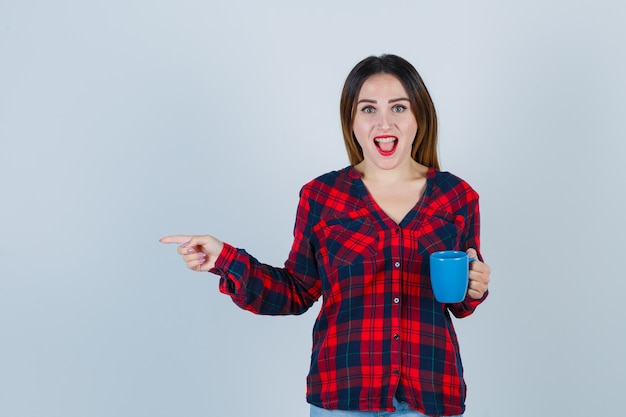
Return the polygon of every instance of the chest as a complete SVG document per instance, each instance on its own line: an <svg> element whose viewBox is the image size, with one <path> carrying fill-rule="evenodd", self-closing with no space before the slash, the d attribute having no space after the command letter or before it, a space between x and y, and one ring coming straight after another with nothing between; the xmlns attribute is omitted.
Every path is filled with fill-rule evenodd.
<svg viewBox="0 0 626 417"><path fill-rule="evenodd" d="M397 224L401 223L406 216L417 204L423 195L426 184L425 178L400 184L390 185L371 183L366 183L367 188L372 199L379 208Z"/></svg>

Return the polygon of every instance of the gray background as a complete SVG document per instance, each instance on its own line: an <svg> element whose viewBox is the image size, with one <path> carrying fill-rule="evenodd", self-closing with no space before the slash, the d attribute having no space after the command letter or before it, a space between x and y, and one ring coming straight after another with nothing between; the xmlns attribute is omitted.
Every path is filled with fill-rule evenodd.
<svg viewBox="0 0 626 417"><path fill-rule="evenodd" d="M483 254L493 269L490 299L471 317L457 322L469 389L467 417L546 415L623 415L623 393L626 386L625 327L620 316L625 290L624 110L626 106L626 7L621 1L320 1L316 2L161 0L53 1L0 1L0 415L9 417L200 416L307 416L304 394L312 327L317 308L300 317L259 317L238 309L217 290L217 277L186 270L174 249L157 243L163 234L208 233L248 250L266 263L282 265L290 247L298 191L305 182L322 173L348 165L341 137L337 105L342 84L352 66L367 55L389 52L404 56L418 68L433 95L440 117L442 167L468 180L481 193Z"/></svg>

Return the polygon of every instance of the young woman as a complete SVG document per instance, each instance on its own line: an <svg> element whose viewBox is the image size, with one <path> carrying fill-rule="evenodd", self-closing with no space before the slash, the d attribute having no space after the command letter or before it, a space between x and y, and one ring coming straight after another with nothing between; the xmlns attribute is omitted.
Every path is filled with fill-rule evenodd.
<svg viewBox="0 0 626 417"><path fill-rule="evenodd" d="M478 195L467 183L452 174L439 171L437 152L437 118L431 98L420 76L412 65L397 55L364 58L348 75L342 94L340 108L343 134L351 165L343 169L327 173L308 183L301 190L295 225L293 246L283 269L263 264L247 253L211 236L167 236L161 242L180 244L178 251L191 270L212 272L220 276L220 291L230 296L237 305L256 314L278 315L303 313L322 296L322 307L313 330L313 346L310 371L307 380L307 400L311 405L311 416L375 416L387 414L413 416L454 416L463 414L466 390L458 343L450 313L459 318L470 315L487 296L490 268L483 262L480 252ZM478 260L471 263L467 295L461 303L441 304L434 299L429 277L429 254L441 250L462 250Z"/></svg>

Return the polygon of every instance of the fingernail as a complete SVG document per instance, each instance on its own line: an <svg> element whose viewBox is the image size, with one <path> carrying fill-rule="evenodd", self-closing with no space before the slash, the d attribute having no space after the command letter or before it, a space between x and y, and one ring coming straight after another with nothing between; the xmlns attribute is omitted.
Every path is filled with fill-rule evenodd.
<svg viewBox="0 0 626 417"><path fill-rule="evenodd" d="M189 248L185 251L190 254L193 253L194 253L194 249L193 248Z"/></svg>
<svg viewBox="0 0 626 417"><path fill-rule="evenodd" d="M190 243L190 241L186 241L188 242L184 242L181 246L183 247L187 247Z"/></svg>
<svg viewBox="0 0 626 417"><path fill-rule="evenodd" d="M199 254L198 252L198 257L204 259L206 258L206 254L201 252Z"/></svg>

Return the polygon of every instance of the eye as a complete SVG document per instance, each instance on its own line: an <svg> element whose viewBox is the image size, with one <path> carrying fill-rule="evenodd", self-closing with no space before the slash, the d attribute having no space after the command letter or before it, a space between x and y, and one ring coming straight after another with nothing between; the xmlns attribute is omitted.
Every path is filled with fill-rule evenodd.
<svg viewBox="0 0 626 417"><path fill-rule="evenodd" d="M375 109L371 106L367 106L361 109L361 111L365 113L374 113L375 111Z"/></svg>
<svg viewBox="0 0 626 417"><path fill-rule="evenodd" d="M401 113L408 109L407 108L407 107L403 105L397 105L393 107L392 110L395 113Z"/></svg>

